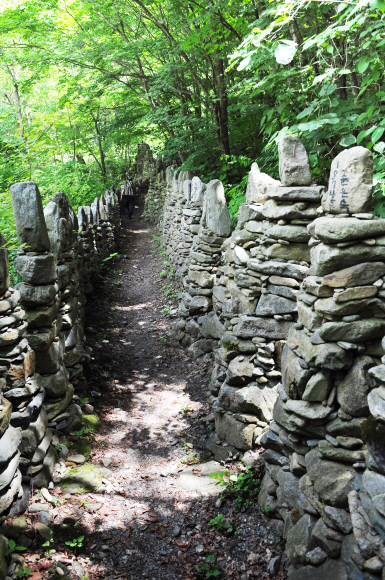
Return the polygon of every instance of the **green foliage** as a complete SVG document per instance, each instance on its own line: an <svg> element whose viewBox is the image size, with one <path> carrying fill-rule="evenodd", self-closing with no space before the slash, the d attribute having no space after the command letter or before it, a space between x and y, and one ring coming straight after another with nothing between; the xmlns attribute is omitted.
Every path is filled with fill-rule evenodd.
<svg viewBox="0 0 385 580"><path fill-rule="evenodd" d="M207 557L206 556L205 562L202 566L198 567L197 566L197 571L201 578L202 577L203 577L207 579L212 578L217 578L220 574L219 570L216 569L214 563L215 559L215 555L211 555Z"/></svg>
<svg viewBox="0 0 385 580"><path fill-rule="evenodd" d="M24 566L23 569L16 572L16 576L22 578L27 578L35 571L32 569L30 569L26 566Z"/></svg>
<svg viewBox="0 0 385 580"><path fill-rule="evenodd" d="M4 555L6 556L14 552L15 551L27 551L27 548L26 548L22 546L17 546L14 540L10 539L9 541L8 548L5 553Z"/></svg>
<svg viewBox="0 0 385 580"><path fill-rule="evenodd" d="M228 533L231 533L233 530L232 526L228 524L227 520L223 514L218 514L217 516L210 520L210 524L218 530L222 530L222 529Z"/></svg>
<svg viewBox="0 0 385 580"><path fill-rule="evenodd" d="M84 536L79 536L78 538L74 538L65 542L66 545L75 550L82 547L83 546Z"/></svg>
<svg viewBox="0 0 385 580"><path fill-rule="evenodd" d="M242 511L246 510L249 504L250 500L258 494L260 481L250 467L246 467L245 470L237 474L230 474L230 471L226 470L218 473L211 473L209 477L217 480L216 484L225 487L225 495L235 496L234 506Z"/></svg>

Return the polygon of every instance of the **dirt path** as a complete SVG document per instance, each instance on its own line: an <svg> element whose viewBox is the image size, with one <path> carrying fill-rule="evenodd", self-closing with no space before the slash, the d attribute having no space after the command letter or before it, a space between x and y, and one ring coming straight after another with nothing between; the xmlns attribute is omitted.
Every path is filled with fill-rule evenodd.
<svg viewBox="0 0 385 580"><path fill-rule="evenodd" d="M81 399L82 404L92 404L101 422L101 429L93 434L85 432L71 438L77 448L87 454L88 442L93 442L88 458L89 463L109 469L96 491L81 495L60 489L60 481L50 493L63 501L50 512L55 523L52 546L57 551L51 555L38 549L42 538L35 538L31 555L26 558L27 563L42 571L53 567L59 575L58 564L72 578L145 579L149 580L211 578L268 578L266 570L270 560L281 551L280 538L267 526L267 520L253 502L246 512L234 511L233 500L220 499L219 492L214 497L183 489L177 483L178 475L192 462L204 459L205 454L201 437L207 435L210 422L210 409L203 401L203 393L208 380L208 366L189 360L182 349L167 338L168 318L160 312L165 303L159 275L163 259L151 250L153 229L139 220L124 220L118 250L122 258L110 267L89 302L87 320L88 328L87 343L93 347L92 365L87 377L88 403ZM79 536L85 536L81 546L69 548L59 536L67 527L73 526ZM231 534L213 527L209 521L221 513L233 527ZM202 573L197 575L196 568L205 564L207 556L214 556ZM29 515L28 522L34 526L34 515ZM35 494L33 502L46 500ZM283 561L277 578L282 577ZM196 471L195 480L202 474Z"/></svg>

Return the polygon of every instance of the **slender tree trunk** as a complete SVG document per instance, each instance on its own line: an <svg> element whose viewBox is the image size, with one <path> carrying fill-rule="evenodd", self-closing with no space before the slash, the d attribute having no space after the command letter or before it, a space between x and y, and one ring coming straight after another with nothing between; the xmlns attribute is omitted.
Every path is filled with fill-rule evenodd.
<svg viewBox="0 0 385 580"><path fill-rule="evenodd" d="M214 81L216 85L218 98L218 104L217 108L218 114L218 134L220 147L223 154L230 155L230 146L228 126L228 105L227 90L224 72L224 67L223 58L217 57L214 61L214 65L213 69L214 73Z"/></svg>

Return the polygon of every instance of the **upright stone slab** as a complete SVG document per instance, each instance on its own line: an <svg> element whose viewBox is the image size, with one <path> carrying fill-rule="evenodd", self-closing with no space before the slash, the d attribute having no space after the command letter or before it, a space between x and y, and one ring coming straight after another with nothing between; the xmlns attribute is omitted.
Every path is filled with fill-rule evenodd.
<svg viewBox="0 0 385 580"><path fill-rule="evenodd" d="M11 192L17 233L20 244L26 244L29 251L38 252L50 251L50 243L44 217L43 207L39 190L35 182L20 182L11 186Z"/></svg>
<svg viewBox="0 0 385 580"><path fill-rule="evenodd" d="M191 182L191 201L194 202L203 202L206 189L206 184L201 181L199 177L195 176L194 176Z"/></svg>
<svg viewBox="0 0 385 580"><path fill-rule="evenodd" d="M220 180L212 180L207 185L203 209L202 221L202 225L210 230L214 234L223 237L229 236L231 229L231 223L229 213L226 202L223 185Z"/></svg>
<svg viewBox="0 0 385 580"><path fill-rule="evenodd" d="M5 239L0 233L0 296L4 294L7 290L10 284L9 272L8 263L8 250L3 247L6 243Z"/></svg>
<svg viewBox="0 0 385 580"><path fill-rule="evenodd" d="M283 186L310 185L312 180L311 176L309 159L305 148L296 135L286 135L279 143L278 149L279 157L279 169L280 179Z"/></svg>
<svg viewBox="0 0 385 580"><path fill-rule="evenodd" d="M328 191L324 197L322 204L325 211L337 214L340 213L348 213L352 214L366 212L370 211L372 203L373 185L373 161L372 154L368 149L358 146L343 151L332 162L329 181L329 187Z"/></svg>
<svg viewBox="0 0 385 580"><path fill-rule="evenodd" d="M281 185L280 181L274 179L264 173L260 172L259 168L257 163L252 163L251 169L249 173L247 186L246 191L246 203L265 203L266 197L267 189L272 187Z"/></svg>

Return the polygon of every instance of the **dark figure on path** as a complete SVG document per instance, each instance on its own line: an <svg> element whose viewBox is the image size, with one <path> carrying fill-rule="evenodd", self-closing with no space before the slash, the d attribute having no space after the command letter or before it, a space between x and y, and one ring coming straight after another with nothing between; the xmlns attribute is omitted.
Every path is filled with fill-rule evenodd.
<svg viewBox="0 0 385 580"><path fill-rule="evenodd" d="M131 220L135 205L136 191L135 185L132 178L128 177L127 181L124 184L122 188L122 207L126 216Z"/></svg>

